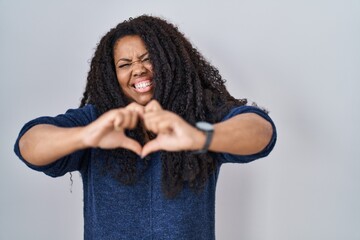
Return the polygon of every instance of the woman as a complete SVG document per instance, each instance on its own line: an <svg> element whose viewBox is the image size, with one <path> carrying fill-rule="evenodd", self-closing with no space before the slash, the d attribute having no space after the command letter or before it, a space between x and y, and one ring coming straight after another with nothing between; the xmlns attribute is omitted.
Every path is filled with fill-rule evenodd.
<svg viewBox="0 0 360 240"><path fill-rule="evenodd" d="M276 141L275 127L267 113L257 107L247 106L245 99L237 100L229 94L217 69L207 62L176 27L162 19L144 15L124 22L109 31L101 40L92 59L86 87L80 107L54 117L41 117L31 121L24 126L15 145L15 152L29 167L54 177L61 176L68 172L80 171L83 180L84 198L84 239L215 239L214 211L215 207L215 187L221 164L229 162L245 163L268 155Z"/></svg>

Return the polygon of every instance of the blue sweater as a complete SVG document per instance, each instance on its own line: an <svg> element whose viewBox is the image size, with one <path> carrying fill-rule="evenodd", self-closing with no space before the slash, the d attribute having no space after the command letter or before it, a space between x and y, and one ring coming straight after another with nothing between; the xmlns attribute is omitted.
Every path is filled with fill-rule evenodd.
<svg viewBox="0 0 360 240"><path fill-rule="evenodd" d="M35 166L29 163L21 156L18 143L22 135L33 126L39 124L51 124L63 127L69 127L84 126L95 120L98 116L95 108L92 104L82 108L69 110L64 114L53 117L40 117L29 122L23 127L15 144L15 152L26 165L37 171L41 171L52 177L61 176L68 172L80 171L83 182L84 204L84 239L145 239L208 240L215 239L215 196L216 184L221 164L226 163L246 163L268 155L276 143L276 133L274 124L268 115L260 109L252 106L243 106L232 109L223 120L228 119L237 114L252 112L261 116L272 124L274 131L271 141L265 149L259 153L245 156L222 153L217 153L218 163L215 173L211 175L204 191L200 194L195 194L187 187L174 199L170 200L165 198L161 188L161 172L160 151L151 155L150 165L144 176L133 186L126 186L119 183L111 177L100 173L99 165L94 163L101 160L99 156L94 154L95 149L80 150L62 158L53 163L46 166Z"/></svg>

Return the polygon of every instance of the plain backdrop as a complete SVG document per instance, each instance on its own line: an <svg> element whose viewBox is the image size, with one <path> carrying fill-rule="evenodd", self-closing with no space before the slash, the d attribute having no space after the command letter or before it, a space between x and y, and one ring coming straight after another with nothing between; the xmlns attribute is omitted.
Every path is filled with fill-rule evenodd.
<svg viewBox="0 0 360 240"><path fill-rule="evenodd" d="M239 99L245 97L268 109L278 128L278 141L273 152L266 158L247 164L228 164L223 166L219 178L216 198L216 239L271 240L339 240L360 240L360 170L359 151L360 96L360 0L298 0L182 1L69 1L40 1L0 0L0 107L1 111L0 140L0 239L60 240L69 239L83 239L83 217L82 182L78 173L74 173L72 187L69 174L55 179L29 169L13 154L13 145L20 129L26 122L38 116L47 115L53 116L78 106L85 84L90 61L99 40L108 30L127 18L145 13L163 17L177 25L210 62L216 66L227 81L228 90Z"/></svg>

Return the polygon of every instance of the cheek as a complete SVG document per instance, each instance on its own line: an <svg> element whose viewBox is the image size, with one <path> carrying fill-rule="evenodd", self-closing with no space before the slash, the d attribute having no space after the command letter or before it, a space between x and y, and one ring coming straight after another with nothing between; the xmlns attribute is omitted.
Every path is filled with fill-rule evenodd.
<svg viewBox="0 0 360 240"><path fill-rule="evenodd" d="M126 86L128 82L128 79L126 74L122 74L118 72L116 74L118 82L119 82L120 86Z"/></svg>

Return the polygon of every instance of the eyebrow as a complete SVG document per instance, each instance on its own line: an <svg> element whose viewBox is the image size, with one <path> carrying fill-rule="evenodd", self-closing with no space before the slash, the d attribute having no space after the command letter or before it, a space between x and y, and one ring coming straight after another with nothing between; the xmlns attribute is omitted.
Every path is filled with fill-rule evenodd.
<svg viewBox="0 0 360 240"><path fill-rule="evenodd" d="M130 59L124 58L119 58L121 59L117 60L116 65L117 65L119 61L134 62ZM137 58L142 59L146 54L147 56L148 52L146 52L144 53Z"/></svg>

